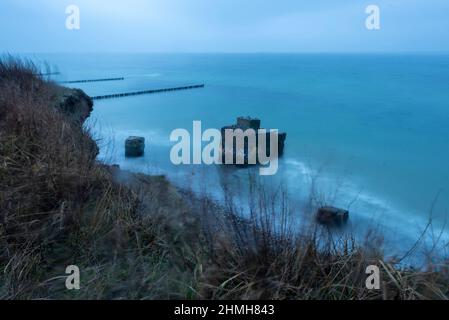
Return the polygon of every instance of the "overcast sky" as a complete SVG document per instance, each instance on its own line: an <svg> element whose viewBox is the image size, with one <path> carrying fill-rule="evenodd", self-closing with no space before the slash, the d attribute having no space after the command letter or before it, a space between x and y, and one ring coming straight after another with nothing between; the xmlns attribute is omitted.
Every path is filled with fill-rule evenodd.
<svg viewBox="0 0 449 320"><path fill-rule="evenodd" d="M70 0L0 0L0 51L13 53L20 52L217 52L367 52L416 51L449 52L449 0L291 0ZM381 12L381 30L371 32L365 28L366 13L365 9L370 4L379 5ZM66 27L66 6L74 4L80 8L81 29L69 31Z"/></svg>

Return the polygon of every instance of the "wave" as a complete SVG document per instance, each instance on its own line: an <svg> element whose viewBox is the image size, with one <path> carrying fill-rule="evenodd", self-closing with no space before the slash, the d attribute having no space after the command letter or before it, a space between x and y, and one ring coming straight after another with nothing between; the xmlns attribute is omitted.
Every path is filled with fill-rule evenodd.
<svg viewBox="0 0 449 320"><path fill-rule="evenodd" d="M334 193L334 197L322 200L332 202L321 204L332 205L350 210L352 230L360 236L364 236L372 229L378 229L385 241L387 248L407 250L416 243L429 222L429 217L419 216L418 212L411 212L392 203L385 197L374 194L368 190L361 188L359 184L349 180L343 182L336 174L323 172L309 166L299 159L288 158L283 161L285 165L283 178L287 179L289 191L294 194L299 186L303 190L305 185L316 190L310 191L328 195ZM441 244L449 242L449 230L445 230L445 226L435 224L436 233L440 233L440 240ZM433 246L433 235L429 234L425 237L423 245Z"/></svg>

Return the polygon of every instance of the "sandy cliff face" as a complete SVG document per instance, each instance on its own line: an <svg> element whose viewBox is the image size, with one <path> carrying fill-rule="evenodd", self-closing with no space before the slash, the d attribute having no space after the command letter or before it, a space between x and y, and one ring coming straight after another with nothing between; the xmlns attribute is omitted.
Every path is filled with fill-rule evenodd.
<svg viewBox="0 0 449 320"><path fill-rule="evenodd" d="M59 87L56 94L55 99L55 104L56 108L60 109L65 113L72 119L82 124L90 115L93 109L93 100L85 93L79 89L72 89L63 87Z"/></svg>
<svg viewBox="0 0 449 320"><path fill-rule="evenodd" d="M93 110L93 100L83 91L79 89L73 89L65 87L55 86L55 93L52 102L55 108L61 111L66 115L69 120L73 121L76 127L82 128L82 126L87 119L90 115ZM95 157L99 154L99 149L95 141L89 136L90 144L93 156Z"/></svg>

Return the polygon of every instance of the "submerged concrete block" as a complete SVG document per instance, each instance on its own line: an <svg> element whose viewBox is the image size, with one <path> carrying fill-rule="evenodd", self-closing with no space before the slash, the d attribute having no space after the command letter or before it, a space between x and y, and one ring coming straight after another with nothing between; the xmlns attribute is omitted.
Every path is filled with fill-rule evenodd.
<svg viewBox="0 0 449 320"><path fill-rule="evenodd" d="M316 218L318 223L328 226L341 226L345 225L348 221L349 217L349 211L329 206L325 206L318 209Z"/></svg>
<svg viewBox="0 0 449 320"><path fill-rule="evenodd" d="M261 126L261 120L256 118L246 117L238 117L237 120L237 126L243 129L250 129L259 130Z"/></svg>
<svg viewBox="0 0 449 320"><path fill-rule="evenodd" d="M128 157L140 157L144 155L145 147L145 138L141 137L133 136L131 136L126 139L125 146L125 156Z"/></svg>
<svg viewBox="0 0 449 320"><path fill-rule="evenodd" d="M234 159L233 164L237 163L236 159L238 154L243 155L244 162L243 166L258 164L258 162L254 163L250 163L250 155L255 155L257 158L261 139L264 139L266 148L265 153L267 157L271 156L272 135L269 129L265 129L264 133L262 133L261 120L256 118L246 117L237 117L237 124L228 126L221 128L222 139L221 143L222 149L222 161L225 165L226 154ZM243 145L239 150L236 144L236 137L234 136L232 141L226 141L226 136L225 134L226 130L230 130L234 131L240 128L244 133L241 138L244 138ZM277 143L277 149L278 157L280 157L284 154L285 142L288 134L281 132L276 133ZM254 134L255 148L249 148L249 142L250 138L245 133L248 133L248 129L254 130Z"/></svg>

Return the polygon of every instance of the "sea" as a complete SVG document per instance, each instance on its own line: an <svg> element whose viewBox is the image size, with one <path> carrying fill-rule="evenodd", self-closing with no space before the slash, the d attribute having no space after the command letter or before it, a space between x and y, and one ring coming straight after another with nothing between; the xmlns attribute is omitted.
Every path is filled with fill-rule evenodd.
<svg viewBox="0 0 449 320"><path fill-rule="evenodd" d="M93 113L87 125L102 148L98 159L132 171L166 175L174 184L216 197L220 201L222 175L220 166L192 165L174 166L170 160L170 151L175 143L170 140L170 133L180 128L192 131L193 121L201 121L203 130L234 124L239 115L260 118L264 128L276 129L287 133L285 155L280 159L278 174L259 178L261 182L276 189L281 184L287 191L299 212L307 209L312 199L316 206L329 205L350 210L350 223L360 236L375 228L383 234L386 252L394 255L406 252L419 240L423 250L433 249L440 256L445 256L449 241L449 229L446 225L449 207L449 55L427 54L164 54L149 54L42 54L26 55L44 70L45 65L60 74L47 77L56 82L92 79L124 77L121 81L78 83L65 85L82 89L91 96L201 84L205 88L95 101ZM131 134L146 137L145 157L134 159L124 158L124 141ZM242 197L248 196L245 188L251 168L231 171L235 192Z"/></svg>

